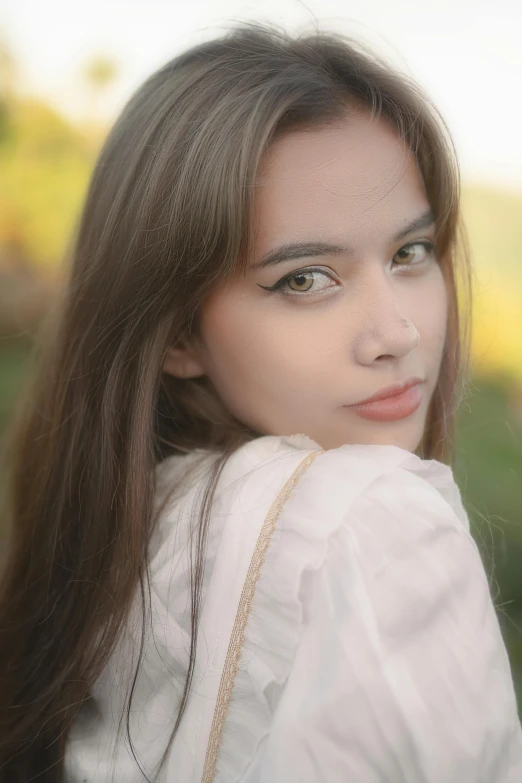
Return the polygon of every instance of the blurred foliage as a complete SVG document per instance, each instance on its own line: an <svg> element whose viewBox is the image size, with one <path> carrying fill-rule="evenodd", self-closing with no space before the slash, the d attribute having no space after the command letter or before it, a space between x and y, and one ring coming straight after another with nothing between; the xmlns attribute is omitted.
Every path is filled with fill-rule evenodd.
<svg viewBox="0 0 522 783"><path fill-rule="evenodd" d="M468 230L475 270L474 291L473 349L474 387L459 411L457 462L455 473L491 583L513 667L522 714L522 524L522 195L476 186L463 187L463 211ZM4 44L0 41L0 433L6 426L12 406L29 365L30 339L48 306L64 269L67 247L79 215L95 157L106 131L91 116L78 128L41 100L19 96L17 89L17 67ZM112 60L99 56L87 64L82 77L90 111L95 112L100 95L118 73Z"/></svg>
<svg viewBox="0 0 522 783"><path fill-rule="evenodd" d="M32 99L14 104L9 113L9 129L0 148L0 257L4 264L24 264L43 271L52 269L63 256L67 237L77 216L93 162L91 149L85 139L52 109L40 101Z"/></svg>
<svg viewBox="0 0 522 783"><path fill-rule="evenodd" d="M87 63L84 73L86 80L96 89L105 87L114 80L118 72L118 68L112 57L108 57L99 55Z"/></svg>
<svg viewBox="0 0 522 783"><path fill-rule="evenodd" d="M463 213L468 230L475 272L474 289L473 352L477 368L483 375L507 374L512 377L519 389L522 385L522 194L506 192L479 186L463 187L462 202Z"/></svg>
<svg viewBox="0 0 522 783"><path fill-rule="evenodd" d="M506 378L489 376L475 379L470 394L459 410L458 420L456 461L454 474L470 519L471 529L490 580L491 591L505 638L515 679L519 709L522 718L522 571L521 566L522 556L522 421L512 413L512 383Z"/></svg>
<svg viewBox="0 0 522 783"><path fill-rule="evenodd" d="M106 131L96 120L97 100L116 76L118 68L111 58L99 56L86 63L83 75L84 91L88 97L89 113L81 127L74 125L41 99L17 95L17 71L5 44L0 44L0 268L25 266L42 275L54 275L64 256L68 242L79 214L94 161Z"/></svg>

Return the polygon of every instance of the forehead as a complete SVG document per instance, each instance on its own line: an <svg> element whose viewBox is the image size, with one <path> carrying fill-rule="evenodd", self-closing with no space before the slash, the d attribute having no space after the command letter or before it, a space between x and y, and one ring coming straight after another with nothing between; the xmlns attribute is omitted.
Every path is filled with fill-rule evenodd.
<svg viewBox="0 0 522 783"><path fill-rule="evenodd" d="M369 230L389 235L405 220L418 215L420 208L429 207L421 174L411 152L393 129L381 118L371 118L368 114L358 111L346 119L319 129L291 132L277 140L269 150L260 168L254 201L254 211L257 241L264 245L276 239L313 234L315 238L350 237L352 244L358 235L362 239Z"/></svg>

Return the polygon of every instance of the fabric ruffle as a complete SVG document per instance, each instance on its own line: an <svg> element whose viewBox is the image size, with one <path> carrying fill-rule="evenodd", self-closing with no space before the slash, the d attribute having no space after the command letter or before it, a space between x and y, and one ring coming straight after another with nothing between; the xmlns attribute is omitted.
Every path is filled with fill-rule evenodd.
<svg viewBox="0 0 522 783"><path fill-rule="evenodd" d="M306 612L312 598L314 576L324 564L329 550L337 545L339 536L350 535L355 549L359 546L365 550L365 567L376 572L393 550L406 538L413 539L422 532L423 519L404 519L410 530L399 529L394 512L404 507L404 498L421 492L424 504L448 518L465 533L469 535L469 523L451 468L435 460L424 460L401 448L389 445L350 445L322 452L307 470L281 512L266 555L252 605L220 748L215 783L234 783L250 777L257 752L268 734L275 710L285 686L306 621ZM291 445L305 454L320 447L304 434L281 438L264 438L266 451L272 454ZM377 498L382 505L382 518L387 524L377 526L379 541L374 538L375 530L364 508ZM347 572L346 585L350 590L350 576Z"/></svg>

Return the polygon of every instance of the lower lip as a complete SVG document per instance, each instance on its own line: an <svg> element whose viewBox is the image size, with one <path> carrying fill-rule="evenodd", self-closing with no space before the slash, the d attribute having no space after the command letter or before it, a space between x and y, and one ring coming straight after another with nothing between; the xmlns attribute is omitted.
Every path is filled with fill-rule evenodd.
<svg viewBox="0 0 522 783"><path fill-rule="evenodd" d="M362 418L377 421L393 421L405 418L413 414L420 407L422 400L422 393L421 384L419 383L399 395L376 401L357 405L347 406Z"/></svg>

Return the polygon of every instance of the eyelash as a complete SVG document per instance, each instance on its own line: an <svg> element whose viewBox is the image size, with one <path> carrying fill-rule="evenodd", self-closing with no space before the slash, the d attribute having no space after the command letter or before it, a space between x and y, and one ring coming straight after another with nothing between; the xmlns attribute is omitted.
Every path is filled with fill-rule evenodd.
<svg viewBox="0 0 522 783"><path fill-rule="evenodd" d="M316 295L308 291L304 292L300 292L289 289L284 293L284 286L289 280L306 273L318 272L326 276L329 276L325 270L315 267L307 267L288 274L271 287L265 286L259 286L271 293L279 292L283 296L290 298L297 297L315 296ZM395 255L403 251L414 247L420 245L424 247L430 256L434 250L434 244L426 240L408 243L400 248ZM406 268L412 268L419 267L425 264L428 259L424 259L423 261L412 264L404 264L398 265Z"/></svg>

